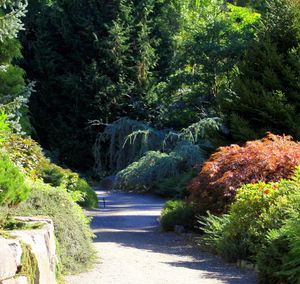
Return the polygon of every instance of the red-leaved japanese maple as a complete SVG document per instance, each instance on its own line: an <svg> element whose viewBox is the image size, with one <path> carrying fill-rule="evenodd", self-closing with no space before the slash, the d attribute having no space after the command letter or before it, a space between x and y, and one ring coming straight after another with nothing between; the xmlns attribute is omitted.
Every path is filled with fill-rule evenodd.
<svg viewBox="0 0 300 284"><path fill-rule="evenodd" d="M263 181L267 182L280 180L282 178L288 178L292 175L294 167L300 164L300 143L292 141L291 136L279 136L269 133L266 137L261 140L247 142L244 146L234 145L219 148L217 152L212 155L209 160L205 162L201 168L199 175L189 184L188 189L190 194L188 199L194 206L197 213L201 214L205 214L208 209L211 213L219 214L225 212L228 206L233 200L235 196L236 189L244 184L251 183L255 183L259 181Z"/></svg>

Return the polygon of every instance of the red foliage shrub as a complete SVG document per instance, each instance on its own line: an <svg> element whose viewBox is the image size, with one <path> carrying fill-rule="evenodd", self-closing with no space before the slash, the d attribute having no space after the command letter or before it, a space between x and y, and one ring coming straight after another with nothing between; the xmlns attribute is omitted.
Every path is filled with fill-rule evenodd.
<svg viewBox="0 0 300 284"><path fill-rule="evenodd" d="M290 136L277 136L270 133L264 139L248 142L243 146L234 145L219 148L217 152L212 155L208 161L204 163L198 176L192 180L188 188L190 194L188 199L194 206L197 213L204 215L208 209L212 213L219 214L225 212L229 204L233 201L235 194L237 188L244 184L251 183L255 183L259 181L269 182L271 181L275 182L283 178L289 178L293 173L295 166L300 165L300 143L294 142Z"/></svg>

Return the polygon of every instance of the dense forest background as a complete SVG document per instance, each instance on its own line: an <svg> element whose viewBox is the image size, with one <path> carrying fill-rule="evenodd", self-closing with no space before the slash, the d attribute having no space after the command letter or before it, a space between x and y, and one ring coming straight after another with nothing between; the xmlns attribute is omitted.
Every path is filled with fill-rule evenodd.
<svg viewBox="0 0 300 284"><path fill-rule="evenodd" d="M25 131L39 141L53 159L69 167L88 172L94 165L94 145L99 132L103 132L106 126L123 117L141 121L157 128L170 128L177 132L203 119L219 117L222 121L222 143L239 142L261 137L267 132L291 134L296 138L300 137L298 126L299 118L299 24L294 19L297 12L297 1L282 1L166 0L113 0L109 1L95 0L88 1L76 0L29 0L26 16L22 18L24 30L19 33L19 39L8 39L1 46L1 61L10 62L9 71L1 74L1 100L5 104L23 92L32 93L27 107L21 107L20 119Z"/></svg>

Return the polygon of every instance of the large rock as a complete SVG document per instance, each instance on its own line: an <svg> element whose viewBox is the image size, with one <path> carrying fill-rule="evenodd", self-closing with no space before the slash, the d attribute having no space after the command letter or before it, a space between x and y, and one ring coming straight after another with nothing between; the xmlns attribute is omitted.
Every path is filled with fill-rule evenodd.
<svg viewBox="0 0 300 284"><path fill-rule="evenodd" d="M27 230L20 230L12 231L11 235L15 237L19 240L30 246L32 252L35 256L37 260L38 266L38 270L35 277L35 283L46 284L56 284L56 275L55 271L57 259L56 254L55 245L54 228L52 220L44 218L37 218L39 217L31 218L25 217L21 217L17 219L30 223L31 222L35 222L44 223L43 227L39 229Z"/></svg>
<svg viewBox="0 0 300 284"><path fill-rule="evenodd" d="M6 279L8 279L15 276L16 273L18 268L16 259L10 246L10 241L1 237L0 238L0 282Z"/></svg>
<svg viewBox="0 0 300 284"><path fill-rule="evenodd" d="M25 276L21 276L19 277L13 278L0 282L0 284L28 284L28 281L26 277Z"/></svg>

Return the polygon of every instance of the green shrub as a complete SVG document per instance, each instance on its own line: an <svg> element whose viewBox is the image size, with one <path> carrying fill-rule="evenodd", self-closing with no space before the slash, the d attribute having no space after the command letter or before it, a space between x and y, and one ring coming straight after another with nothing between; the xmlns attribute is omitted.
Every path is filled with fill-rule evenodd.
<svg viewBox="0 0 300 284"><path fill-rule="evenodd" d="M204 246L214 253L218 253L218 249L219 245L222 240L223 236L224 228L227 224L229 221L229 215L225 214L221 216L212 215L209 211L207 215L208 216L203 216L197 217L197 223L200 225L199 228L203 233L203 235L200 240L200 241L199 245Z"/></svg>
<svg viewBox="0 0 300 284"><path fill-rule="evenodd" d="M163 153L167 154L171 152L175 152L186 162L188 166L192 166L203 161L206 155L203 150L211 149L215 148L215 144L219 145L221 136L222 122L220 118L206 118L178 131L171 129L157 129L150 126L149 124L129 119L124 117L106 126L103 132L98 135L94 148L95 162L95 170L100 175L114 174L121 171L125 168L130 167L130 165L146 156L148 152L152 151L158 153Z"/></svg>
<svg viewBox="0 0 300 284"><path fill-rule="evenodd" d="M258 253L267 243L266 235L272 230L279 229L290 219L294 216L300 216L300 202L295 202L294 194L298 194L300 183L300 169L298 166L292 179L288 180L282 180L277 183L263 183L251 184L243 186L238 190L235 202L230 207L228 215L215 220L221 225L210 226L214 220L211 215L204 219L204 239L212 241L210 247L215 247L219 254L229 261L236 261L240 259L247 259L251 261L255 261Z"/></svg>
<svg viewBox="0 0 300 284"><path fill-rule="evenodd" d="M160 179L178 174L177 164L178 162L177 157L172 156L168 154L154 151L149 151L139 160L131 164L126 168L117 174L115 188L130 190L146 190L150 189L154 182Z"/></svg>
<svg viewBox="0 0 300 284"><path fill-rule="evenodd" d="M185 202L186 201L178 200L173 200L166 202L166 203L165 207L161 215L160 222L160 223L162 227L165 231L170 231L174 230L174 226L179 225L186 227L184 228L193 229L194 227L194 213L192 207Z"/></svg>
<svg viewBox="0 0 300 284"><path fill-rule="evenodd" d="M94 260L94 250L91 242L93 235L89 226L89 219L86 218L81 208L72 199L71 195L63 188L55 188L45 184L40 181L31 182L30 186L32 189L27 201L16 208L10 209L10 214L14 215L31 216L48 216L54 221L55 235L59 244L59 256L63 273L75 273L83 271L90 267Z"/></svg>
<svg viewBox="0 0 300 284"><path fill-rule="evenodd" d="M78 174L73 172L69 169L65 169L46 160L39 166L38 171L38 175L42 178L44 182L51 185L55 187L63 186L70 192L80 192L82 196L82 201L81 199L78 203L83 206L86 207L98 208L98 201L97 196L95 192L84 179L80 178Z"/></svg>
<svg viewBox="0 0 300 284"><path fill-rule="evenodd" d="M204 161L204 155L199 146L186 142L177 144L173 152L165 153L158 151L149 151L139 160L131 164L126 168L118 173L116 178L117 182L115 187L130 190L152 190L154 187L156 182L163 179L177 176L181 173L189 170L194 166Z"/></svg>
<svg viewBox="0 0 300 284"><path fill-rule="evenodd" d="M95 192L88 183L85 179L79 178L76 184L75 190L78 191L83 194L83 200L78 202L81 206L86 207L97 208L98 206L98 200L97 196Z"/></svg>
<svg viewBox="0 0 300 284"><path fill-rule="evenodd" d="M0 153L0 205L12 205L17 204L22 201L26 199L29 193L29 188L25 184L24 176L20 172L18 168L11 162L8 156L3 153Z"/></svg>
<svg viewBox="0 0 300 284"><path fill-rule="evenodd" d="M0 140L0 147L7 151L10 158L17 167L23 172L27 175L31 176L33 178L37 178L37 169L40 163L46 159L43 153L40 145L32 139L27 137L22 137L21 135L13 133L6 134L5 140Z"/></svg>
<svg viewBox="0 0 300 284"><path fill-rule="evenodd" d="M153 192L163 197L171 198L180 199L184 198L187 194L186 188L189 183L192 179L192 178L196 176L196 171L194 170L190 170L192 171L185 172L177 176L160 180L156 182L153 186Z"/></svg>
<svg viewBox="0 0 300 284"><path fill-rule="evenodd" d="M39 177L43 179L44 182L51 185L52 186L57 187L61 185L67 183L64 181L64 177L66 176L67 171L64 171L64 169L58 166L47 161L45 161L39 166L38 171L38 173Z"/></svg>
<svg viewBox="0 0 300 284"><path fill-rule="evenodd" d="M0 142L4 141L6 138L8 134L9 132L10 134L10 129L9 125L6 121L7 119L7 115L3 112L1 112L0 115Z"/></svg>
<svg viewBox="0 0 300 284"><path fill-rule="evenodd" d="M294 210L291 218L279 229L270 230L267 235L267 240L266 245L262 248L258 254L257 261L260 282L268 284L287 283L291 283L300 284L300 192L297 192L291 196L290 200L293 204Z"/></svg>

